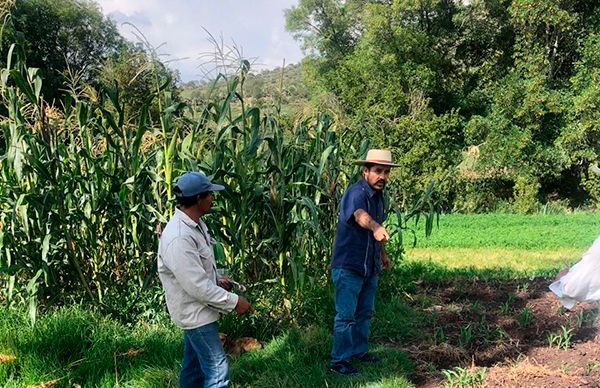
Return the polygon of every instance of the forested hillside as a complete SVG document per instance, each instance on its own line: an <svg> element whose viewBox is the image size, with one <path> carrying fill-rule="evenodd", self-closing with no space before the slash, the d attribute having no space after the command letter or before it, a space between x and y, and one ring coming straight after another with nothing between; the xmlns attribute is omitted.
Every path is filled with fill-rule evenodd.
<svg viewBox="0 0 600 388"><path fill-rule="evenodd" d="M282 69L281 67L271 70L264 70L258 73L250 71L245 78L243 91L245 100L251 105L273 111L281 109L283 114L288 117L298 117L310 112L311 106L309 91L303 79L301 67L299 64L291 64ZM202 81L190 81L181 85L181 97L185 100L196 103L207 100L216 96L222 96L226 94L226 84L224 80L213 81L209 80Z"/></svg>

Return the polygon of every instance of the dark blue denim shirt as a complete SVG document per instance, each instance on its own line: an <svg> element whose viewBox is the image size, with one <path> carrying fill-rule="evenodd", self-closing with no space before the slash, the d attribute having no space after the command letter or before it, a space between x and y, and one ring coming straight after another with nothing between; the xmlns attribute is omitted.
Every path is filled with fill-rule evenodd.
<svg viewBox="0 0 600 388"><path fill-rule="evenodd" d="M342 198L340 206L335 238L331 268L342 268L352 270L366 277L377 274L381 271L381 243L375 240L372 231L361 227L355 220L353 215L356 210L363 209L378 223L383 224L385 218L383 193L372 189L365 180L362 179L347 189Z"/></svg>

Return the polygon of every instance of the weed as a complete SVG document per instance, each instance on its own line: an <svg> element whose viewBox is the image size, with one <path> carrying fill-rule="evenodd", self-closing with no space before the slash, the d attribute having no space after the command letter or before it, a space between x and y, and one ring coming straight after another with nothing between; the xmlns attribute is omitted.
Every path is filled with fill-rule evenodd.
<svg viewBox="0 0 600 388"><path fill-rule="evenodd" d="M467 325L460 328L460 332L459 343L464 347L469 347L471 344L473 340L473 328L471 323L467 324Z"/></svg>
<svg viewBox="0 0 600 388"><path fill-rule="evenodd" d="M577 318L577 322L576 324L578 328L584 327L585 326L592 327L595 319L595 312L592 310L581 310L578 314Z"/></svg>
<svg viewBox="0 0 600 388"><path fill-rule="evenodd" d="M434 340L436 344L442 343L445 342L446 339L443 327L439 326L441 327L437 327L434 333Z"/></svg>
<svg viewBox="0 0 600 388"><path fill-rule="evenodd" d="M596 369L600 368L600 362L598 361L594 361L596 362L588 362L588 363L585 368L586 374L588 374L592 373L593 370Z"/></svg>
<svg viewBox="0 0 600 388"><path fill-rule="evenodd" d="M507 296L507 303L512 304L515 300L516 298L514 293L509 293Z"/></svg>
<svg viewBox="0 0 600 388"><path fill-rule="evenodd" d="M530 285L530 283L529 282L525 282L517 287L517 292L520 293L527 293L529 289Z"/></svg>
<svg viewBox="0 0 600 388"><path fill-rule="evenodd" d="M427 362L427 366L426 368L429 373L433 373L437 371L436 365L432 362Z"/></svg>
<svg viewBox="0 0 600 388"><path fill-rule="evenodd" d="M560 349L566 350L569 348L572 338L572 334L573 328L569 328L568 330L566 326L561 326L561 333L557 334L552 334L552 333L548 335L548 343L550 347L556 347Z"/></svg>
<svg viewBox="0 0 600 388"><path fill-rule="evenodd" d="M507 301L501 305L500 310L501 314L505 315L509 315L510 311L510 303Z"/></svg>
<svg viewBox="0 0 600 388"><path fill-rule="evenodd" d="M429 320L432 325L435 325L437 321L438 316L438 312L436 309L432 309L431 313L429 317Z"/></svg>
<svg viewBox="0 0 600 388"><path fill-rule="evenodd" d="M523 308L519 314L518 319L518 321L519 327L523 328L528 327L531 325L532 319L532 311L530 308L526 307L524 308Z"/></svg>
<svg viewBox="0 0 600 388"><path fill-rule="evenodd" d="M464 368L456 367L451 370L443 370L442 372L446 379L446 387L456 388L469 387L477 387L482 385L488 368Z"/></svg>
<svg viewBox="0 0 600 388"><path fill-rule="evenodd" d="M478 323L477 330L478 334L482 339L485 344L488 345L495 342L499 338L503 335L502 331L499 327L488 324L485 320L485 317L482 316Z"/></svg>
<svg viewBox="0 0 600 388"><path fill-rule="evenodd" d="M586 311L582 310L578 313L577 318L577 322L576 324L578 328L581 328L583 326L585 319L585 312Z"/></svg>
<svg viewBox="0 0 600 388"><path fill-rule="evenodd" d="M511 310L511 306L515 299L515 295L513 293L509 293L507 297L507 300L501 305L500 310L501 314L505 315L509 315Z"/></svg>

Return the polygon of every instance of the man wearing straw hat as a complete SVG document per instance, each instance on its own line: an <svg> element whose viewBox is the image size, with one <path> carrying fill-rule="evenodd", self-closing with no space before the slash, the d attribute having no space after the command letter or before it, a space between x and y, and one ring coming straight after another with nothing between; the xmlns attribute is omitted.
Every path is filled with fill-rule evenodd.
<svg viewBox="0 0 600 388"><path fill-rule="evenodd" d="M336 314L333 333L333 348L331 353L330 370L343 375L354 375L360 373L349 361L354 360L367 363L377 363L379 359L368 352L368 339L370 322L373 315L375 295L379 273L382 269L389 269L391 265L389 258L384 249L384 244L389 238L388 232L382 224L385 219L383 191L386 185L391 167L398 167L392 162L391 151L373 149L368 151L366 159L354 162L362 167L362 178L347 189L342 198L340 206L331 266L333 280L335 287L335 300Z"/></svg>
<svg viewBox="0 0 600 388"><path fill-rule="evenodd" d="M216 323L221 313L234 311L239 314L244 314L250 309L250 305L246 299L228 291L232 285L216 277L216 265L212 246L215 242L210 236L207 228L201 217L210 210L213 200L213 192L223 190L224 186L211 183L207 177L197 172L187 172L180 176L174 189L178 205L173 216L166 226L160 238L158 256L158 273L165 292L166 302L172 321L184 331L184 348L183 363L179 380L179 387L227 387L229 383L227 358L220 340Z"/></svg>

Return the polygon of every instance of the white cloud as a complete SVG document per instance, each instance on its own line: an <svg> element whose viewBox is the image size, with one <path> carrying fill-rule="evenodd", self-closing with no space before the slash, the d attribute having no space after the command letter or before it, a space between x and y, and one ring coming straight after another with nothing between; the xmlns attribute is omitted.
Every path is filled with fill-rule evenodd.
<svg viewBox="0 0 600 388"><path fill-rule="evenodd" d="M154 4L155 6L158 2L139 0L130 0L126 1L118 0L100 0L98 2L103 10L104 14L109 14L113 12L117 11L121 12L125 14L130 14L136 12L143 11L144 9L148 9L148 5Z"/></svg>
<svg viewBox="0 0 600 388"><path fill-rule="evenodd" d="M167 13L165 16L165 22L170 25L173 25L177 20L176 16L170 13Z"/></svg>
<svg viewBox="0 0 600 388"><path fill-rule="evenodd" d="M204 28L219 40L230 46L234 45L242 50L245 57L257 57L256 68L272 68L281 65L284 58L287 64L296 63L303 57L298 44L284 28L285 23L283 10L296 4L298 0L255 0L250 2L242 0L173 0L169 2L153 0L99 0L103 13L113 18L119 26L121 32L128 40L137 41L135 29L123 22L131 23L137 27L154 47L160 47L159 52L165 54L165 58L189 58L173 62L170 66L179 70L183 81L201 78L201 72L197 67L202 63L201 54L215 51Z"/></svg>

